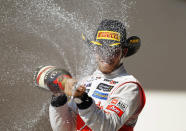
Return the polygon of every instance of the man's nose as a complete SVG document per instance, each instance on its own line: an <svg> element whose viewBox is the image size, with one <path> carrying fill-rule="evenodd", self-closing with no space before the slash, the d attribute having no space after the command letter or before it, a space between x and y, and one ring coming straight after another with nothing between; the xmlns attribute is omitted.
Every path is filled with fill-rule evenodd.
<svg viewBox="0 0 186 131"><path fill-rule="evenodd" d="M101 61L103 61L107 63L108 64L112 64L114 60L115 59L111 56L104 56L104 54L101 58Z"/></svg>

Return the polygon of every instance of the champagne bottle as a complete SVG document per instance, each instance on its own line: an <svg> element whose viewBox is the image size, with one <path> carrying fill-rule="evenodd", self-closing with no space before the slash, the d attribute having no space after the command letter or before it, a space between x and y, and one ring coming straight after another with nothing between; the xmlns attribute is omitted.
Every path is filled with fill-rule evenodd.
<svg viewBox="0 0 186 131"><path fill-rule="evenodd" d="M72 78L71 74L67 71L63 69L55 67L56 66L42 66L38 67L34 73L34 83L37 87L47 89L45 90L49 90L56 93L59 92L63 92L65 87L65 81L70 78Z"/></svg>

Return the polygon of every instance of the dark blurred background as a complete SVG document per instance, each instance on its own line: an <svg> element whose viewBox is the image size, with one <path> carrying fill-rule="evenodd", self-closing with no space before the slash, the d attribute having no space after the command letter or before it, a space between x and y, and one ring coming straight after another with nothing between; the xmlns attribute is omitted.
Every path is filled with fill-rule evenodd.
<svg viewBox="0 0 186 131"><path fill-rule="evenodd" d="M142 0L138 1L130 0L52 0L0 0L0 78L0 130L5 131L51 131L48 119L48 105L50 101L51 93L46 91L35 88L32 81L34 70L41 65L54 65L68 70L72 73L73 77L79 78L91 74L95 68L95 64L88 52L86 45L81 39L81 32L85 33L90 39L94 37L94 32L99 22L103 19L117 19L125 23L127 27L128 36L137 35L141 37L142 41L142 45L138 53L124 60L125 65L128 71L139 79L147 93L147 97L150 97L149 92L186 92L184 80L186 71L186 63L185 59L186 55L186 45L185 41L186 35L186 0Z"/></svg>

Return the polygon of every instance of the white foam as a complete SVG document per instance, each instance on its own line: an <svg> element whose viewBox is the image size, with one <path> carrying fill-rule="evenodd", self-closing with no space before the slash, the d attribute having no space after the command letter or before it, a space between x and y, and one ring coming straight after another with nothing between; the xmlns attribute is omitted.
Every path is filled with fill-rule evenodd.
<svg viewBox="0 0 186 131"><path fill-rule="evenodd" d="M74 72L70 63L71 60L67 59L69 53L65 51L61 44L59 43L51 36L51 32L60 29L64 28L67 24L71 26L76 31L85 33L88 37L92 37L94 32L95 26L88 22L86 18L83 21L80 17L81 15L76 12L70 12L56 4L54 0L18 0L13 1L7 0L7 4L11 7L7 11L7 6L2 6L1 4L0 12L3 15L0 15L0 24L4 24L1 28L1 32L5 32L13 30L20 31L33 34L48 42L59 54L64 61L65 66L72 75L77 77L77 79L85 76L90 74L95 68L95 61L87 49L86 45L82 45L82 52L77 51L75 46L71 49L74 57L75 68L75 72ZM1 81L5 81L9 79L6 84L11 87L16 87L16 81L23 81L28 83L28 87L32 87L32 81L30 81L26 78L21 77L23 73L27 73L32 74L33 68L37 68L34 66L39 64L34 62L38 61L38 57L34 54L28 54L25 50L25 52L16 47L7 46L7 48L11 54L15 54L18 61L20 65L14 65L18 69L7 68L9 69L1 68L2 72L7 72L1 75L0 78ZM46 101L38 112L36 109L31 112L32 117L25 116L25 118L20 119L19 122L15 121L13 127L14 129L19 131L24 130L32 129L46 112L48 109ZM105 18L105 14L106 14L110 5L111 8L112 1L95 0L91 0L94 9L97 10L98 20L99 21ZM116 10L122 14L114 17L119 18L126 21L125 25L129 27L127 20L127 10L130 6L126 0L122 0L124 1L119 1L122 8ZM2 45L5 46L9 42L4 38ZM8 56L3 56L4 61L8 60ZM79 59L78 52L81 56L81 60ZM34 65L28 65L31 61ZM77 66L77 63L80 63L80 67ZM4 101L7 99L3 99L0 101Z"/></svg>

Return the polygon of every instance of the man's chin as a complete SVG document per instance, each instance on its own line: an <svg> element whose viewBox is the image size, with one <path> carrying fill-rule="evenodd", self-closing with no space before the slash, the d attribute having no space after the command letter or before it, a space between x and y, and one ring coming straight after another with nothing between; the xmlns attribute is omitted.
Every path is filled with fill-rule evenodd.
<svg viewBox="0 0 186 131"><path fill-rule="evenodd" d="M108 66L99 66L99 69L102 73L107 74L111 73L113 70L114 69Z"/></svg>

